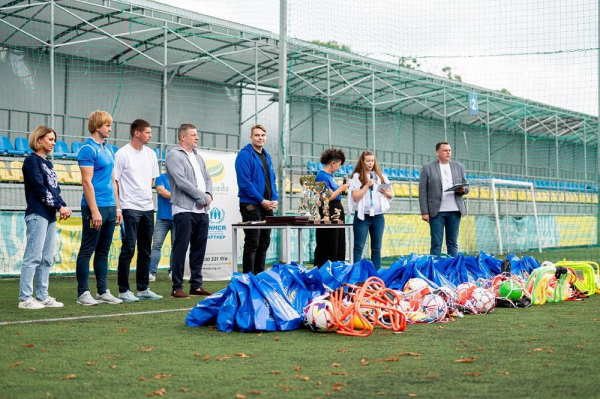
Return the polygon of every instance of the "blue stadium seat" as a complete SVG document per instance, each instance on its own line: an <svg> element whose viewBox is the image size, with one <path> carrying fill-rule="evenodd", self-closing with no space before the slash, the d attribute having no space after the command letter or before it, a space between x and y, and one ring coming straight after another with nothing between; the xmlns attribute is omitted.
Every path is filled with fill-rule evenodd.
<svg viewBox="0 0 600 399"><path fill-rule="evenodd" d="M390 175L390 169L386 167L383 168L383 173L387 176L389 177Z"/></svg>
<svg viewBox="0 0 600 399"><path fill-rule="evenodd" d="M399 178L398 172L397 169L393 168L390 168L390 174L388 176L390 180L398 180Z"/></svg>
<svg viewBox="0 0 600 399"><path fill-rule="evenodd" d="M579 185L579 192L585 192L586 190L586 185L582 183L580 184Z"/></svg>
<svg viewBox="0 0 600 399"><path fill-rule="evenodd" d="M348 174L348 176L350 176L351 177L353 173L353 165L349 164L348 164L346 168L346 170Z"/></svg>
<svg viewBox="0 0 600 399"><path fill-rule="evenodd" d="M78 153L80 149L83 145L83 143L79 142L72 142L71 145L71 152L75 154L79 154Z"/></svg>
<svg viewBox="0 0 600 399"><path fill-rule="evenodd" d="M25 151L16 150L10 140L7 136L0 136L0 156L1 154L10 155L26 155Z"/></svg>
<svg viewBox="0 0 600 399"><path fill-rule="evenodd" d="M472 175L467 173L466 176L466 178L468 181L472 179Z"/></svg>
<svg viewBox="0 0 600 399"><path fill-rule="evenodd" d="M66 142L59 140L57 140L54 149L54 156L60 158L66 158L75 159L77 158L77 154L70 152L69 148Z"/></svg>
<svg viewBox="0 0 600 399"><path fill-rule="evenodd" d="M324 169L324 165L320 162L318 162L318 171L320 171Z"/></svg>
<svg viewBox="0 0 600 399"><path fill-rule="evenodd" d="M316 163L313 161L308 161L307 164L307 172L310 174L317 174L318 170L317 169Z"/></svg>
<svg viewBox="0 0 600 399"><path fill-rule="evenodd" d="M398 179L401 180L408 180L408 178L404 169L400 168L399 167L397 171Z"/></svg>
<svg viewBox="0 0 600 399"><path fill-rule="evenodd" d="M347 166L349 165L341 165L337 172L335 173L339 176L343 177L347 177L348 175Z"/></svg>
<svg viewBox="0 0 600 399"><path fill-rule="evenodd" d="M420 171L416 169L413 169L411 176L414 180L420 180Z"/></svg>
<svg viewBox="0 0 600 399"><path fill-rule="evenodd" d="M118 147L115 145L107 144L107 146L111 151L113 154L114 155L118 151Z"/></svg>
<svg viewBox="0 0 600 399"><path fill-rule="evenodd" d="M158 148L154 148L154 151L156 155L158 161L160 162L162 158L161 157L161 153L160 148L156 147Z"/></svg>
<svg viewBox="0 0 600 399"><path fill-rule="evenodd" d="M24 151L25 155L29 155L32 151L29 147L29 142L27 138L21 137L17 137L15 140L15 149L18 151Z"/></svg>

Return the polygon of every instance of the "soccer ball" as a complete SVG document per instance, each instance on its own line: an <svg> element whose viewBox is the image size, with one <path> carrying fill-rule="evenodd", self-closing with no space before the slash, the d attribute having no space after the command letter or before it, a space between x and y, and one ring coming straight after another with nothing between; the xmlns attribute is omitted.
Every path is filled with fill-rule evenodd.
<svg viewBox="0 0 600 399"><path fill-rule="evenodd" d="M495 297L494 293L489 290L482 288L476 288L472 293L471 303L475 309L479 314L485 314L489 312L494 308L495 304Z"/></svg>
<svg viewBox="0 0 600 399"><path fill-rule="evenodd" d="M499 285L498 294L499 297L504 298L515 301L521 299L523 293L521 287L512 280L508 280L503 282Z"/></svg>
<svg viewBox="0 0 600 399"><path fill-rule="evenodd" d="M424 288L429 287L429 285L424 279L418 278L412 278L405 284L404 291L407 292L418 290Z"/></svg>
<svg viewBox="0 0 600 399"><path fill-rule="evenodd" d="M445 301L440 295L429 294L422 297L421 304L423 311L427 314L429 321L435 322L441 320L446 316L448 309L447 305Z"/></svg>
<svg viewBox="0 0 600 399"><path fill-rule="evenodd" d="M325 299L318 299L311 302L305 309L305 322L314 332L333 332L337 330L337 326L332 323L333 319L332 313L332 305L330 301Z"/></svg>
<svg viewBox="0 0 600 399"><path fill-rule="evenodd" d="M462 305L465 305L467 301L471 298L473 292L477 287L477 286L471 283L462 283L457 286L456 290L457 302Z"/></svg>

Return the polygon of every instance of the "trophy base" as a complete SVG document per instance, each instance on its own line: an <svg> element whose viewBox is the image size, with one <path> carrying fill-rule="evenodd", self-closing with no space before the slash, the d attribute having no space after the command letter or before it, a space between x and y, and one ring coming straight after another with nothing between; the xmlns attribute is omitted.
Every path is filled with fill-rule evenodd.
<svg viewBox="0 0 600 399"><path fill-rule="evenodd" d="M333 223L329 220L323 220L323 224L331 224Z"/></svg>
<svg viewBox="0 0 600 399"><path fill-rule="evenodd" d="M343 221L338 219L336 222L338 224L343 224Z"/></svg>

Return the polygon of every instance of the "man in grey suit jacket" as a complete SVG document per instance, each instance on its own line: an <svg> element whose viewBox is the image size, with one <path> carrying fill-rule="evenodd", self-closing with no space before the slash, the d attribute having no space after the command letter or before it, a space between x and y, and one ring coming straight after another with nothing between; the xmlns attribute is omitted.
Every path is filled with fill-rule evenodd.
<svg viewBox="0 0 600 399"><path fill-rule="evenodd" d="M419 200L422 219L430 224L431 244L430 255L440 256L444 233L446 231L446 244L448 255L455 257L458 253L458 238L461 216L466 215L466 209L462 198L469 190L466 179L464 165L458 162L451 161L451 148L448 142L441 142L436 145L436 154L438 159L423 166L420 176L419 189ZM454 191L445 192L449 188L463 184Z"/></svg>
<svg viewBox="0 0 600 399"><path fill-rule="evenodd" d="M184 299L192 295L212 295L202 287L202 268L206 249L209 227L209 213L212 200L212 182L204 161L196 149L198 141L198 133L195 126L191 124L182 124L178 130L179 145L172 149L168 154L166 160L166 170L171 188L171 201L174 227L172 233L177 237L172 248L172 297ZM190 288L189 295L183 291L183 280L185 259L188 246L190 247L189 257L190 273Z"/></svg>

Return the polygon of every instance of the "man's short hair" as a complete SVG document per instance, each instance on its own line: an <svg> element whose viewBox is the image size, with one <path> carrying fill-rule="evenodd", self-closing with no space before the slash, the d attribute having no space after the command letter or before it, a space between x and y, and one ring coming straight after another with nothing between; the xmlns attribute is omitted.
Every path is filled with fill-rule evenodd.
<svg viewBox="0 0 600 399"><path fill-rule="evenodd" d="M130 133L131 137L133 137L135 132L137 131L142 132L147 128L151 127L150 123L142 119L136 119L131 123L130 128Z"/></svg>
<svg viewBox="0 0 600 399"><path fill-rule="evenodd" d="M251 135L254 129L259 129L263 131L265 133L267 133L265 126L260 124L254 124L256 125L252 125L250 129L250 133Z"/></svg>
<svg viewBox="0 0 600 399"><path fill-rule="evenodd" d="M441 145L449 145L449 142L443 141L445 142L440 142L436 144L436 153L441 147Z"/></svg>
<svg viewBox="0 0 600 399"><path fill-rule="evenodd" d="M178 139L180 139L182 135L186 136L187 135L187 131L191 129L196 129L196 126L192 125L194 124L185 123L183 124L181 124L178 129Z"/></svg>
<svg viewBox="0 0 600 399"><path fill-rule="evenodd" d="M34 151L38 151L41 147L38 140L48 134L52 133L55 135L55 139L57 139L57 135L55 131L51 128L44 125L39 126L30 134L28 143L30 148Z"/></svg>
<svg viewBox="0 0 600 399"><path fill-rule="evenodd" d="M88 129L91 135L93 133L98 129L108 123L112 125L113 119L109 113L105 111L97 110L89 114L88 123Z"/></svg>

